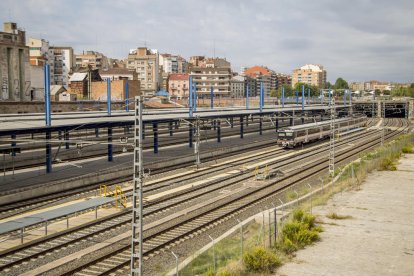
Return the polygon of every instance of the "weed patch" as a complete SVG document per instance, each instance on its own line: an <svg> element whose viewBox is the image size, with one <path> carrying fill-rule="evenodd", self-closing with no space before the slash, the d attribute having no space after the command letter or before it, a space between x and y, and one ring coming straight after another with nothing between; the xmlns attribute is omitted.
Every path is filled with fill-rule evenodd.
<svg viewBox="0 0 414 276"><path fill-rule="evenodd" d="M402 150L402 152L406 154L410 154L414 153L413 146L411 145L406 145Z"/></svg>
<svg viewBox="0 0 414 276"><path fill-rule="evenodd" d="M244 263L248 271L255 272L271 272L275 268L281 265L281 261L277 255L273 252L268 249L261 247L255 247L243 256Z"/></svg>

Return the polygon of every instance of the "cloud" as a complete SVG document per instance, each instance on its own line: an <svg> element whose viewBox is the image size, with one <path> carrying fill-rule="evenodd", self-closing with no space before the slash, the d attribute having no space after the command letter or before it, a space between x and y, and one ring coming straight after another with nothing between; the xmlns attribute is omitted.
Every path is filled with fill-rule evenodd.
<svg viewBox="0 0 414 276"><path fill-rule="evenodd" d="M78 52L91 49L100 51L110 57L125 58L129 49L144 45L165 52L180 54L187 58L192 55L225 56L237 72L241 66L264 65L284 73L291 73L293 69L307 63L323 64L328 72L328 79L333 81L340 76L350 81L359 81L375 79L406 82L413 81L414 71L413 61L414 55L414 2L410 0L317 0L313 1L299 0L250 0L233 1L227 0L194 1L186 0L165 1L157 0L126 0L120 1L100 0L76 0L72 1L56 0L2 0L0 4L0 20L5 21L11 19L27 30L28 35L48 39L51 44L72 46Z"/></svg>

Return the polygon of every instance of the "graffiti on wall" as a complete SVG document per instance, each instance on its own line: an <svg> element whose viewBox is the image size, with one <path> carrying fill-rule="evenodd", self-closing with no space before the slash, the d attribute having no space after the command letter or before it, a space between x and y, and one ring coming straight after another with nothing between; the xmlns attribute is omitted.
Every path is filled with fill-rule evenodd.
<svg viewBox="0 0 414 276"><path fill-rule="evenodd" d="M9 90L8 85L8 79L4 77L3 76L1 86L2 96L1 98L5 100L8 99L8 94Z"/></svg>

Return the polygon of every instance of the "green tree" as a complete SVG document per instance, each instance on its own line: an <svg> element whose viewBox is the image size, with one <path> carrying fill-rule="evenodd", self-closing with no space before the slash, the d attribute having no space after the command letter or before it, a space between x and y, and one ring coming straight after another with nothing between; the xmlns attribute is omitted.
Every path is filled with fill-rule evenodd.
<svg viewBox="0 0 414 276"><path fill-rule="evenodd" d="M331 89L332 88L332 84L330 82L326 82L325 85L324 89Z"/></svg>
<svg viewBox="0 0 414 276"><path fill-rule="evenodd" d="M284 96L287 97L293 96L294 93L293 92L291 85L290 85L285 84L280 87L279 87L275 93L277 96L277 97L281 98L282 94L282 88L283 86L285 93L284 91Z"/></svg>
<svg viewBox="0 0 414 276"><path fill-rule="evenodd" d="M270 96L273 97L279 97L277 98L281 97L281 92L279 95L279 90L273 89L270 91Z"/></svg>
<svg viewBox="0 0 414 276"><path fill-rule="evenodd" d="M349 89L348 83L342 78L338 78L335 83L334 88L335 89Z"/></svg>
<svg viewBox="0 0 414 276"><path fill-rule="evenodd" d="M301 96L300 92L301 94L302 90L302 86L304 86L305 90L305 96L307 96L308 91L309 87L311 91L311 96L320 96L319 89L317 86L311 85L305 83L299 82L298 84L297 82L294 88L293 94L295 95L295 92L298 91Z"/></svg>

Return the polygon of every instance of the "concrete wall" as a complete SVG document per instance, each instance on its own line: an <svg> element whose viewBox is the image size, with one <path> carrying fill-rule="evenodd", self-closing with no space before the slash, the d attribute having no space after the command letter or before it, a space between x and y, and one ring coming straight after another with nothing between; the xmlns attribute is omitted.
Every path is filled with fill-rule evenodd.
<svg viewBox="0 0 414 276"><path fill-rule="evenodd" d="M112 80L111 83L111 100L120 101L125 100L126 80ZM92 99L97 100L102 100L107 101L107 84L106 80L101 82L92 82ZM137 80L128 80L129 90L129 98L132 98L136 96L140 95L140 82Z"/></svg>
<svg viewBox="0 0 414 276"><path fill-rule="evenodd" d="M30 75L29 52L28 47L24 47L0 44L0 73L1 87L0 100L7 100L16 101L25 100L30 100Z"/></svg>
<svg viewBox="0 0 414 276"><path fill-rule="evenodd" d="M86 111L107 110L107 102L98 102L94 101L86 102L58 102L52 101L51 105L52 113L66 112L75 111ZM39 101L11 102L0 102L0 114L30 113L44 113L44 102ZM112 110L125 110L125 102L112 102ZM132 99L130 102L130 109L133 109L134 102Z"/></svg>

